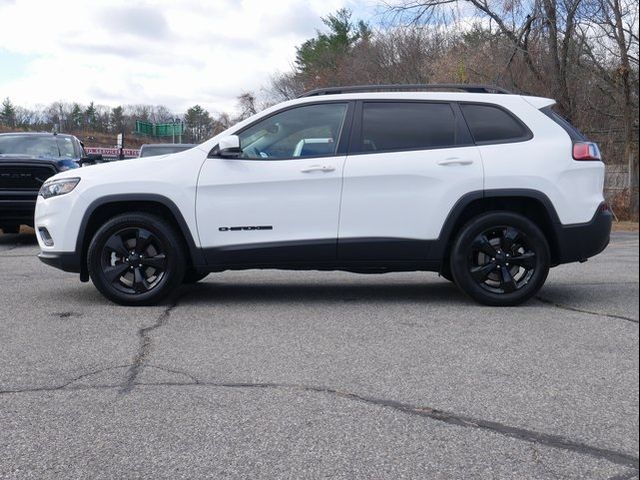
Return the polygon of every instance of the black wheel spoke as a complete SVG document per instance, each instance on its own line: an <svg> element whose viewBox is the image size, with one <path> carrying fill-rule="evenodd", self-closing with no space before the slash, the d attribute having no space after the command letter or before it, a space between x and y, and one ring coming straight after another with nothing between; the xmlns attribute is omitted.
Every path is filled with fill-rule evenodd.
<svg viewBox="0 0 640 480"><path fill-rule="evenodd" d="M500 286L505 293L511 293L517 289L517 285L513 276L508 268L502 268L500 274Z"/></svg>
<svg viewBox="0 0 640 480"><path fill-rule="evenodd" d="M484 282L490 273L496 269L496 264L491 262L482 266L475 267L471 269L471 274L476 282Z"/></svg>
<svg viewBox="0 0 640 480"><path fill-rule="evenodd" d="M158 270L165 270L166 258L165 254L160 254L153 257L143 257L140 261L141 264L148 267L152 267Z"/></svg>
<svg viewBox="0 0 640 480"><path fill-rule="evenodd" d="M108 241L106 242L105 247L115 252L118 256L123 257L127 257L129 253L120 235L117 234L110 237Z"/></svg>
<svg viewBox="0 0 640 480"><path fill-rule="evenodd" d="M495 249L488 239L486 235L479 235L474 241L472 245L472 249L481 251L483 253L491 257L495 257L497 253Z"/></svg>
<svg viewBox="0 0 640 480"><path fill-rule="evenodd" d="M508 227L504 230L501 242L502 250L509 253L520 236L520 232L512 227Z"/></svg>
<svg viewBox="0 0 640 480"><path fill-rule="evenodd" d="M134 279L133 286L136 292L143 292L149 289L149 284L145 278L142 268L138 267L134 269Z"/></svg>
<svg viewBox="0 0 640 480"><path fill-rule="evenodd" d="M537 261L535 253L531 252L527 252L522 254L514 256L510 258L510 262L514 264L522 267L528 270L535 269Z"/></svg>
<svg viewBox="0 0 640 480"><path fill-rule="evenodd" d="M154 238L153 234L147 230L143 229L138 229L136 233L136 239L135 252L139 254L143 253L152 242L153 242Z"/></svg>
<svg viewBox="0 0 640 480"><path fill-rule="evenodd" d="M128 270L129 266L127 263L119 263L114 266L110 266L104 269L104 273L105 277L110 284L117 280Z"/></svg>

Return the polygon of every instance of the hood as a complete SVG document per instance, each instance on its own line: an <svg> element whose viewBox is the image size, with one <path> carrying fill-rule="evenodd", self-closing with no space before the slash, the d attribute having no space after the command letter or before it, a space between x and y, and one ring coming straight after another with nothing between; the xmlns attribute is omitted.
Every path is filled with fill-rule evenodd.
<svg viewBox="0 0 640 480"><path fill-rule="evenodd" d="M0 154L0 161L4 160L19 161L41 161L52 162L60 159L59 158L36 156L29 155L23 154Z"/></svg>
<svg viewBox="0 0 640 480"><path fill-rule="evenodd" d="M50 179L59 179L73 177L80 177L86 180L92 181L96 180L99 184L107 179L111 181L138 179L152 179L156 177L160 179L166 179L165 169L172 166L180 168L180 165L184 165L185 159L181 158L186 151L166 155L127 159L120 161L115 161L83 166L77 169L68 170L58 174Z"/></svg>
<svg viewBox="0 0 640 480"><path fill-rule="evenodd" d="M54 164L59 169L66 169L79 167L75 159L55 157L49 157L20 154L0 154L0 162L7 163L41 163Z"/></svg>

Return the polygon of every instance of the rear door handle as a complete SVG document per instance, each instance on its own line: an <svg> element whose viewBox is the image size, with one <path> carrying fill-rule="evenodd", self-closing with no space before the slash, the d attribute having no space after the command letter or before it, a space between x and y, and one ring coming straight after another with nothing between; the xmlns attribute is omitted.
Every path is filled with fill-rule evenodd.
<svg viewBox="0 0 640 480"><path fill-rule="evenodd" d="M457 165L470 165L474 163L473 160L460 158L458 157L451 157L438 161L437 164L442 166Z"/></svg>
<svg viewBox="0 0 640 480"><path fill-rule="evenodd" d="M328 165L313 165L301 170L302 173L309 173L318 171L323 172L330 172L335 171L335 167Z"/></svg>

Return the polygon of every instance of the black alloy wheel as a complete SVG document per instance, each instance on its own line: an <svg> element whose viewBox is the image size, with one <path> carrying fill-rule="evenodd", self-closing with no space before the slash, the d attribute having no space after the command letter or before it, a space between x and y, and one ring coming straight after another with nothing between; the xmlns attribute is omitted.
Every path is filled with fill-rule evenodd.
<svg viewBox="0 0 640 480"><path fill-rule="evenodd" d="M546 279L549 270L550 256L548 244L544 235L537 225L521 215L508 212L491 212L477 217L464 226L455 242L451 258L451 268L455 281L462 290L477 301L489 305L503 306L520 304L533 296L541 287Z"/></svg>
<svg viewBox="0 0 640 480"><path fill-rule="evenodd" d="M180 240L171 226L162 219L146 213L133 213L114 217L96 232L89 248L88 257L88 264L90 276L94 284L107 298L124 305L147 305L156 303L165 297L182 282L185 271L185 261Z"/></svg>
<svg viewBox="0 0 640 480"><path fill-rule="evenodd" d="M496 228L492 228L476 236L471 247L468 267L473 278L481 287L492 293L511 293L522 288L529 282L535 271L536 263L536 253L528 244L526 234L513 227L504 225Z"/></svg>
<svg viewBox="0 0 640 480"><path fill-rule="evenodd" d="M163 279L167 266L167 255L159 238L148 230L140 227L127 227L112 234L102 247L101 266L102 274L111 284L117 290L130 294L142 293L150 291Z"/></svg>

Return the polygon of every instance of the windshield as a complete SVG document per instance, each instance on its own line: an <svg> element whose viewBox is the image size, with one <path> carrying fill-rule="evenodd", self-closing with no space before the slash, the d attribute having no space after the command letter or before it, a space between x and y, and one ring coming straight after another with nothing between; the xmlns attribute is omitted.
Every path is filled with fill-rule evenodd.
<svg viewBox="0 0 640 480"><path fill-rule="evenodd" d="M36 157L55 158L77 158L72 137L19 135L8 135L6 136L0 136L0 155L16 154Z"/></svg>
<svg viewBox="0 0 640 480"><path fill-rule="evenodd" d="M189 149L193 147L189 146L179 146L143 146L140 153L140 157L144 157L153 156L163 155L180 152Z"/></svg>

